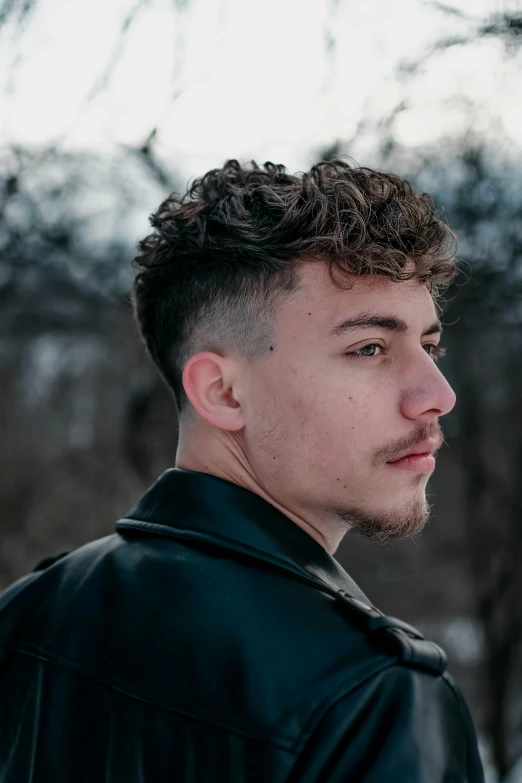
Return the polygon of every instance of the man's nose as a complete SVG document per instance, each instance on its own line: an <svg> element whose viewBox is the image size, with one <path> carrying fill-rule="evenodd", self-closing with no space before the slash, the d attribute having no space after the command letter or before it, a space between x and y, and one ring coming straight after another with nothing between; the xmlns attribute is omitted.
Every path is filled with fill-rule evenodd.
<svg viewBox="0 0 522 783"><path fill-rule="evenodd" d="M403 392L401 405L403 414L408 418L415 419L424 416L443 416L452 410L456 402L456 394L434 361L426 354L426 360L420 362L415 371L409 374L407 385Z"/></svg>

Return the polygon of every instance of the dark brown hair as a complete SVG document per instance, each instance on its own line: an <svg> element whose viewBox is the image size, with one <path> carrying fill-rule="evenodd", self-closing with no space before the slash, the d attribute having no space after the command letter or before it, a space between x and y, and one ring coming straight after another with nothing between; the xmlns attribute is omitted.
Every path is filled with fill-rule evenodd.
<svg viewBox="0 0 522 783"><path fill-rule="evenodd" d="M238 352L253 362L266 355L273 341L276 310L300 286L296 271L299 261L325 260L333 283L348 288L354 275L383 274L397 282L415 277L426 284L435 300L455 274L455 236L439 216L429 195L419 193L410 182L395 175L352 166L341 160L323 161L299 176L287 174L284 166L266 162L261 168L253 161L245 167L232 158L221 169L213 169L195 181L184 196L170 195L150 218L154 232L139 242L139 252L133 263L136 272L131 300L138 329L150 355L173 392L180 413L190 405L182 386L182 370L190 357L201 350Z"/></svg>

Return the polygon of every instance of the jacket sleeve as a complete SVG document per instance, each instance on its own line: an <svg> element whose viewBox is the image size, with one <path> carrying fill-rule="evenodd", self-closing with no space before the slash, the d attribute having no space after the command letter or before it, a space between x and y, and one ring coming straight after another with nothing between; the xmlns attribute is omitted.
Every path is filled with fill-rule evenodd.
<svg viewBox="0 0 522 783"><path fill-rule="evenodd" d="M485 783L474 728L464 699L448 675L436 676L422 670L393 665L340 698L329 710L307 742L294 769L293 781L303 783L410 783Z"/></svg>

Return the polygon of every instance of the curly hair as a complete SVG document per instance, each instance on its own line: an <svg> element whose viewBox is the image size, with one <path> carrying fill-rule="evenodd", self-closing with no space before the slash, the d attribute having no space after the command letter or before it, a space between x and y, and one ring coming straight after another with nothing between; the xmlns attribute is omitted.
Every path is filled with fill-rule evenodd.
<svg viewBox="0 0 522 783"><path fill-rule="evenodd" d="M297 263L324 259L334 285L349 288L355 275L383 274L397 282L416 277L427 286L435 301L455 276L455 236L436 211L432 198L398 176L351 165L339 159L321 162L299 176L288 174L284 165L267 162L261 167L253 161L244 167L235 159L229 159L221 169L213 169L195 181L182 198L172 193L149 218L155 231L140 241L133 265L135 272L131 303L138 330L150 356L174 394L179 415L190 405L181 381L184 365L193 354L205 350L238 352L253 362L265 356L273 343L277 308L298 289Z"/></svg>

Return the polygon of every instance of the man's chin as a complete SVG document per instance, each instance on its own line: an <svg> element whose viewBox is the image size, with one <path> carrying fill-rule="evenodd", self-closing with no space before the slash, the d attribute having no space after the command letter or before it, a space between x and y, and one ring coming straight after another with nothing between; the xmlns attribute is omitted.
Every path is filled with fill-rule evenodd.
<svg viewBox="0 0 522 783"><path fill-rule="evenodd" d="M375 510L353 509L347 509L340 514L341 519L348 524L351 532L369 541L380 543L402 540L417 536L424 528L429 520L432 508L423 497L400 509L379 509Z"/></svg>

